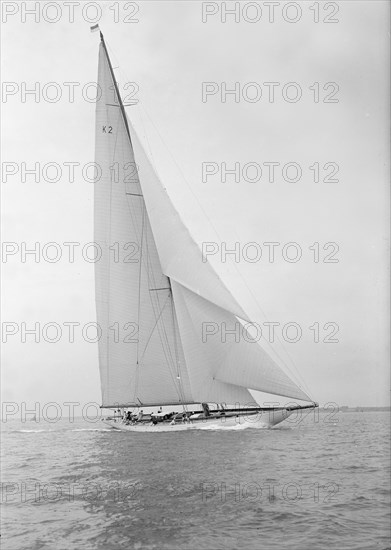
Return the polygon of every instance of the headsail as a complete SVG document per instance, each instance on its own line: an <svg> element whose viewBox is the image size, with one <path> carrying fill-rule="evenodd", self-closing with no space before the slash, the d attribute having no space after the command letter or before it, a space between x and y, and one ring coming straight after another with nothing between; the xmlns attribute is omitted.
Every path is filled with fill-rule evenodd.
<svg viewBox="0 0 391 550"><path fill-rule="evenodd" d="M201 250L199 246L192 237L173 205L165 189L155 171L133 127L129 124L133 146L138 167L141 182L162 267L165 274L193 292L210 300L245 320L249 320L246 314L214 270L210 263L203 261Z"/></svg>
<svg viewBox="0 0 391 550"><path fill-rule="evenodd" d="M246 330L232 314L188 290L172 280L175 302L178 313L180 332L184 343L185 355L187 346L192 346L192 354L188 358L189 376L194 395L199 399L206 400L209 390L208 385L212 379L214 384L221 382L253 390L257 390L267 393L307 401L311 401L310 397L299 388L281 369L256 341L252 340ZM217 329L219 333L206 336L202 326L211 321ZM223 326L231 330L237 328L237 335L231 334L223 341L220 333ZM197 389L195 387L199 381Z"/></svg>

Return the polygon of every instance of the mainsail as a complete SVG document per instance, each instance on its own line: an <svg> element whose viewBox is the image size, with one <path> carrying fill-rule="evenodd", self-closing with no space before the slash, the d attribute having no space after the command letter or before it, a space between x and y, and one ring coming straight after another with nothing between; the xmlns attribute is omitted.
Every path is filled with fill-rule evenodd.
<svg viewBox="0 0 391 550"><path fill-rule="evenodd" d="M125 114L104 40L101 34L99 58L98 83L101 94L96 106L96 161L100 168L100 177L95 186L94 228L95 241L102 251L102 256L95 266L97 319L102 332L99 344L99 360L103 407L144 405L184 404L205 402L230 404L242 406L257 405L248 389L309 401L309 397L292 381L258 344L246 339L236 342L223 342L217 337L202 342L202 322L231 323L237 321L237 317L248 321L245 313L209 263L203 261L201 251L178 214Z"/></svg>

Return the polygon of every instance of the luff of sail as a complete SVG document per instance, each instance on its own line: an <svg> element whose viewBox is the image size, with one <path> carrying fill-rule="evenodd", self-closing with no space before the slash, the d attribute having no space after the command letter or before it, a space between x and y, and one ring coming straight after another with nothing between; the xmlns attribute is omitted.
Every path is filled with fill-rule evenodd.
<svg viewBox="0 0 391 550"><path fill-rule="evenodd" d="M98 83L101 95L96 108L96 160L101 169L101 178L95 183L94 240L102 248L102 257L95 265L97 319L103 333L99 342L99 359L102 393L102 406L175 404L215 402L247 406L256 404L248 389L253 389L304 400L311 400L267 355L257 344L242 341L240 346L228 346L216 340L208 345L201 341L201 325L204 320L247 318L245 313L208 263L202 262L201 251L180 219L125 114L115 81L105 44L102 36L99 57Z"/></svg>

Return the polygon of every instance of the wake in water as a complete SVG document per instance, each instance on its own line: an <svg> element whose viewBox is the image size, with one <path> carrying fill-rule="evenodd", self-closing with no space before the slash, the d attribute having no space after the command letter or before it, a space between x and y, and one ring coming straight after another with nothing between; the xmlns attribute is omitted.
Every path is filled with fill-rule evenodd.
<svg viewBox="0 0 391 550"><path fill-rule="evenodd" d="M70 430L70 431L77 432L110 432L113 430L110 428L75 428Z"/></svg>
<svg viewBox="0 0 391 550"><path fill-rule="evenodd" d="M171 426L170 424L164 425L160 425L157 430L155 426L151 425L141 426L124 426L120 427L114 426L104 431L121 432L144 433L155 433L153 434L161 433L199 431L241 431L249 429L264 430L270 429L270 427L263 424L240 423L232 425L214 424L199 425L201 424L189 425L181 425Z"/></svg>
<svg viewBox="0 0 391 550"><path fill-rule="evenodd" d="M111 432L113 429L105 427L97 428L68 428L60 427L56 429L54 428L46 429L26 429L10 430L9 432L10 434L23 433L47 433L70 432Z"/></svg>
<svg viewBox="0 0 391 550"><path fill-rule="evenodd" d="M30 429L32 430L26 429L22 429L18 430L14 430L10 433L35 433L48 432L52 432L57 430L47 429Z"/></svg>

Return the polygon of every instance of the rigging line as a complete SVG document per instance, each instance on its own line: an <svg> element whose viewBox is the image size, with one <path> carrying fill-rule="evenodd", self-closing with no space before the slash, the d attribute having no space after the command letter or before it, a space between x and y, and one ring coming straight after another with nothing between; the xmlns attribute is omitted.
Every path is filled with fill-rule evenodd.
<svg viewBox="0 0 391 550"><path fill-rule="evenodd" d="M150 287L149 292L156 291L166 290L170 290L170 287L163 287L159 288L151 288Z"/></svg>
<svg viewBox="0 0 391 550"><path fill-rule="evenodd" d="M184 390L182 380L181 364L179 356L179 351L177 338L176 325L176 318L175 307L171 282L170 278L168 276L168 280L170 287L171 308L174 344L174 349L176 364L176 368L179 378L179 388L182 395L183 401L185 401L184 396ZM187 410L184 404L184 410Z"/></svg>
<svg viewBox="0 0 391 550"><path fill-rule="evenodd" d="M174 339L174 346L175 354L177 365L177 370L179 378L179 386L182 396L183 403L185 401L184 396L184 391L182 381L182 375L178 349L178 344L176 336L176 317L174 303L172 289L171 292L171 305L172 319ZM187 413L187 408L185 404L183 404L183 408ZM171 287L171 281L170 284Z"/></svg>
<svg viewBox="0 0 391 550"><path fill-rule="evenodd" d="M167 302L168 298L168 295L163 306L161 309L161 310L155 321L155 323L152 329L145 346L143 351L143 355L141 356L140 361L142 361L144 357L148 346L152 336L154 332L160 318L163 312Z"/></svg>
<svg viewBox="0 0 391 550"><path fill-rule="evenodd" d="M141 298L141 282L142 264L143 252L144 230L145 207L144 203L142 209L141 233L139 266L138 287L138 305L137 322L137 326L140 327L140 320ZM138 338L137 347L137 355L136 353L137 361L137 365L139 362L139 340Z"/></svg>
<svg viewBox="0 0 391 550"><path fill-rule="evenodd" d="M150 273L151 267L149 259L148 242L148 236L149 222L147 213L144 203L142 212L143 214L142 233L143 237L141 242L145 244L145 251L140 257L140 270L144 267L146 273L148 278ZM140 369L139 365L142 361L145 355L149 341L147 342L145 347L141 358L139 358L139 348L141 333L139 326L139 338L137 354L138 354L138 363L136 366L135 391L135 396L139 385L140 373ZM141 286L139 286L139 297L141 300ZM149 339L152 337L154 328L152 330ZM155 318L156 316L155 311L153 311ZM138 280L141 282L141 279Z"/></svg>
<svg viewBox="0 0 391 550"><path fill-rule="evenodd" d="M139 235L138 231L140 230L137 226L137 222L139 225L139 221L136 214L140 211L140 208L135 205L133 200L129 199L127 200L126 200L130 217L132 222L133 227L136 240L137 240L137 244L141 242L141 234ZM126 196L130 195L127 193L125 193L125 197ZM134 210L135 212L132 211ZM141 233L141 229L140 232Z"/></svg>
<svg viewBox="0 0 391 550"><path fill-rule="evenodd" d="M135 374L134 383L133 401L137 401L135 400L138 399L137 394L139 383L140 374L139 370L139 366L137 363L135 371L136 370Z"/></svg>
<svg viewBox="0 0 391 550"><path fill-rule="evenodd" d="M176 316L176 329L179 336L179 341L181 348L182 355L184 360L184 368L189 386L189 392L193 400L194 389L187 366L187 361L184 349L182 345L182 333L181 329L179 325L178 319ZM182 295L182 300L186 313L187 319L190 325L197 334L197 329L194 324L194 322L189 312L188 307L185 303ZM174 307L175 309L175 302ZM197 402L200 403L200 401Z"/></svg>
<svg viewBox="0 0 391 550"><path fill-rule="evenodd" d="M175 377L173 373L170 365L172 362L171 350L168 341L167 334L165 339L162 337L160 323L159 324L160 319L163 314L166 307L167 301L171 296L168 295L162 308L156 320L155 325L150 335L149 339L151 338L155 330L156 325L162 346L162 350L165 357L167 368L168 366L168 372L171 378L174 390L175 390L180 400L181 400L181 395L175 383ZM154 302L152 305L155 314L156 316L155 306ZM144 352L145 354L149 342L147 342ZM166 350L165 344L168 348ZM162 322L162 323L164 327L164 322ZM167 350L169 353L168 355ZM152 303L152 297L151 300Z"/></svg>
<svg viewBox="0 0 391 550"><path fill-rule="evenodd" d="M142 104L141 107L155 129L167 151L170 155L179 172L202 211L205 217L210 224L219 240L221 241L221 238L215 226L206 213L200 201L192 189L187 179L170 150L168 146L165 142L161 134L146 110ZM293 372L287 363L275 349L271 348L276 355L287 369L293 377L295 382L299 387L304 386L307 388L307 393L310 393L304 380L300 374L292 358L289 354L278 335L276 335L276 339L284 350L295 372ZM257 299L244 278L244 277L235 264L233 264L234 267L239 276L244 283L251 296L261 312L266 319L268 318L265 312L260 305Z"/></svg>
<svg viewBox="0 0 391 550"><path fill-rule="evenodd" d="M139 361L140 334L140 327L141 305L141 282L142 264L143 250L144 230L145 208L145 204L143 201L142 208L141 233L139 265L138 290L138 308L137 323L138 331L139 335L137 339L136 356L136 376L134 394L135 399L138 392L139 378L139 372L140 368Z"/></svg>
<svg viewBox="0 0 391 550"><path fill-rule="evenodd" d="M130 219L132 224L134 233L134 237L137 242L137 244L140 243L140 256L139 260L140 264L139 270L141 271L144 258L142 257L141 250L142 246L143 222L141 229L141 237L139 236L138 231L139 218L138 217L139 209L134 202L130 200L126 200L128 210ZM139 384L140 377L139 360L140 331L139 319L138 322L139 334L136 351L137 355L137 361L134 375L134 391L133 393L135 402ZM145 206L143 202L142 216L144 219L144 208ZM140 276L139 278L139 299L140 297ZM139 300L138 310L140 310L140 302Z"/></svg>
<svg viewBox="0 0 391 550"><path fill-rule="evenodd" d="M161 323L164 329L164 321L159 322L161 317L163 316L167 301L169 298L169 294L166 298L165 303L161 306L159 295L155 295L157 299L157 305L150 294L148 292L153 312L156 320L144 349L142 359L143 359L147 351L148 346L157 326L159 337L161 341L163 353L165 357L170 376L172 380L174 389L177 393L180 400L181 400L181 396L176 387L175 378L171 370L170 364L172 363L171 349L168 340L167 334L162 335ZM153 269L151 261L151 253L149 249L148 234L151 232L148 218L146 212L145 219L145 223L148 229L145 229L145 236L144 240L145 246L145 250L143 256L149 283L153 280L154 285L155 281ZM155 258L158 261L157 251L153 241L152 248Z"/></svg>
<svg viewBox="0 0 391 550"><path fill-rule="evenodd" d="M180 386L178 388L177 377L177 370L173 371L174 366L174 362L171 351L171 347L169 345L166 332L163 330L165 338L164 340L167 346L169 352L168 356L163 347L163 351L165 354L167 365L172 382L172 385L178 396L179 400L182 405L185 400L183 396L183 393ZM162 346L163 344L163 339L161 338ZM161 335L159 330L160 337Z"/></svg>
<svg viewBox="0 0 391 550"><path fill-rule="evenodd" d="M165 328L164 321L162 321L162 327L159 322L157 327L158 329L159 336L170 374L174 384L174 387L178 394L178 396L181 400L181 396L176 387L175 380L174 376L172 372L171 366L174 362L171 351L171 347L169 341L167 333ZM157 294L153 297L150 293L150 298L153 309L156 317L154 297L156 297L156 301L158 306L158 309L161 308L160 299L159 295ZM152 280L152 285L156 285L153 271L151 270L149 273L149 284ZM150 257L148 239L146 239L146 247L148 251L148 260ZM153 246L153 250L158 259L156 247L157 246ZM168 284L170 285L169 278L162 274L168 280ZM170 299L170 294L168 294L167 298Z"/></svg>
<svg viewBox="0 0 391 550"><path fill-rule="evenodd" d="M181 376L178 349L175 327L175 318L174 309L173 295L170 278L168 276L168 280L170 287L170 292L171 316L173 331L174 354L173 361L173 366L175 370L177 380L179 378L178 388L179 386L179 391L182 397L182 401L184 401L184 395Z"/></svg>
<svg viewBox="0 0 391 550"><path fill-rule="evenodd" d="M175 391L176 391L180 401L185 401L185 397L183 389L181 385L176 382L177 378L178 369L177 368L177 362L172 353L171 346L164 320L162 320L162 323L158 325L158 331L163 350L167 363L167 367L168 367ZM169 277L165 276L167 279L170 291L168 297L172 305L172 292L171 285ZM160 303L159 295L157 297L157 302ZM152 296L151 297L151 301L153 301ZM175 332L174 337L175 339Z"/></svg>
<svg viewBox="0 0 391 550"><path fill-rule="evenodd" d="M177 370L175 357L173 355L172 349L164 321L158 327L159 336L164 349L168 367L174 384L174 387L180 399L181 399L181 388L178 389L177 384L174 380L177 380ZM168 298L171 304L172 300L172 295L173 294L169 293Z"/></svg>
<svg viewBox="0 0 391 550"><path fill-rule="evenodd" d="M164 321L160 324L157 318L157 324L158 332L163 351L174 388L180 400L184 401L184 394L181 398L181 390L178 391L177 385L175 381L176 379L172 370L172 365L175 367L170 345ZM152 269L148 269L148 282L156 286L154 274ZM158 307L162 309L160 315L162 315L166 302L162 308L161 307L159 293L155 294ZM148 236L146 236L145 243L146 241L146 246L148 262L150 262L150 253L149 249ZM156 317L156 310L154 300L151 294L149 294L152 307ZM158 255L154 240L152 235L153 252L158 260ZM170 290L171 288L171 284L169 278L162 273L160 268L160 271L163 277L167 279ZM172 300L172 294L168 294L167 298ZM149 224L150 233L153 234ZM158 261L159 265L160 266L160 262Z"/></svg>

